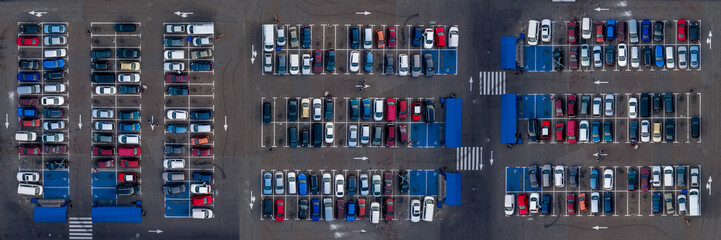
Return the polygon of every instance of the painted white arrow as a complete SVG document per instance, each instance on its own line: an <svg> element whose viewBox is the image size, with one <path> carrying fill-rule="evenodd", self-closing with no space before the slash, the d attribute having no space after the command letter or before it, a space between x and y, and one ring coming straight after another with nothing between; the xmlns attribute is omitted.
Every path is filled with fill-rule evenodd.
<svg viewBox="0 0 721 240"><path fill-rule="evenodd" d="M228 126L227 120L227 116L225 116L224 130L228 131L227 130Z"/></svg>
<svg viewBox="0 0 721 240"><path fill-rule="evenodd" d="M712 33L710 30L707 38L706 41L706 42L710 50L711 48Z"/></svg>
<svg viewBox="0 0 721 240"><path fill-rule="evenodd" d="M250 194L250 201L249 205L251 210L253 209L254 203L256 199L254 195L253 196L253 191L251 191Z"/></svg>
<svg viewBox="0 0 721 240"><path fill-rule="evenodd" d="M361 157L355 157L352 159L357 160L363 160L364 161L370 159L364 156Z"/></svg>
<svg viewBox="0 0 721 240"><path fill-rule="evenodd" d="M364 11L362 12L355 12L355 14L360 15L369 15L372 13L368 11Z"/></svg>
<svg viewBox="0 0 721 240"><path fill-rule="evenodd" d="M79 115L79 120L78 125L79 129L82 129L82 115Z"/></svg>
<svg viewBox="0 0 721 240"><path fill-rule="evenodd" d="M594 84L600 85L601 84L607 84L608 82L607 81L603 81L597 80L598 81L594 81Z"/></svg>
<svg viewBox="0 0 721 240"><path fill-rule="evenodd" d="M469 80L469 91L472 91L472 87L473 81L472 75Z"/></svg>
<svg viewBox="0 0 721 240"><path fill-rule="evenodd" d="M158 229L154 229L152 230L148 230L148 232L159 234L163 232L162 230Z"/></svg>
<svg viewBox="0 0 721 240"><path fill-rule="evenodd" d="M493 165L494 160L493 155L493 151L491 151L490 164Z"/></svg>
<svg viewBox="0 0 721 240"><path fill-rule="evenodd" d="M254 48L254 45L251 45L252 49L251 64L254 64L254 61L257 55L257 53Z"/></svg>
<svg viewBox="0 0 721 240"><path fill-rule="evenodd" d="M155 124L154 120L154 116L151 116L151 122L150 127L151 125L151 130L154 130L154 125L155 127L154 123Z"/></svg>
<svg viewBox="0 0 721 240"><path fill-rule="evenodd" d="M9 126L8 117L8 113L7 115L6 113L5 124L6 130Z"/></svg>
<svg viewBox="0 0 721 240"><path fill-rule="evenodd" d="M184 18L189 17L187 16L193 14L193 12L185 12L177 11L173 13Z"/></svg>
<svg viewBox="0 0 721 240"><path fill-rule="evenodd" d="M709 178L707 182L706 187L708 191L708 194L711 195L711 187L712 179L710 175Z"/></svg>
<svg viewBox="0 0 721 240"><path fill-rule="evenodd" d="M43 14L47 14L47 12L33 11L35 10L28 12L28 14L33 15L37 17L42 17Z"/></svg>
<svg viewBox="0 0 721 240"><path fill-rule="evenodd" d="M606 8L603 8L599 7L593 10L600 12L601 11L606 11L610 9Z"/></svg>
<svg viewBox="0 0 721 240"><path fill-rule="evenodd" d="M603 230L608 229L608 227L596 226L594 226L593 229L598 230Z"/></svg>

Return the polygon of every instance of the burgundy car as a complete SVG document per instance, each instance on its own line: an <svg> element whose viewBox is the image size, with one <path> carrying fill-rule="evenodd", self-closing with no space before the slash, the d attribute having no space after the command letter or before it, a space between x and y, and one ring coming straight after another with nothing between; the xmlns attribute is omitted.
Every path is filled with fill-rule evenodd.
<svg viewBox="0 0 721 240"><path fill-rule="evenodd" d="M313 66L313 72L316 73L322 73L323 69L323 67L322 50L318 50L318 49L314 51Z"/></svg>
<svg viewBox="0 0 721 240"><path fill-rule="evenodd" d="M124 159L120 160L120 167L127 167L134 168L139 167L139 160L137 159Z"/></svg>
<svg viewBox="0 0 721 240"><path fill-rule="evenodd" d="M39 102L38 98L36 97L23 97L19 98L19 105L22 106L37 106Z"/></svg>
<svg viewBox="0 0 721 240"><path fill-rule="evenodd" d="M108 156L113 155L114 149L111 147L93 147L92 150L93 155L98 156Z"/></svg>
<svg viewBox="0 0 721 240"><path fill-rule="evenodd" d="M213 155L213 151L212 148L192 148L191 152L193 156L211 156Z"/></svg>
<svg viewBox="0 0 721 240"><path fill-rule="evenodd" d="M67 151L67 146L65 145L45 145L45 153L52 154L65 154Z"/></svg>
<svg viewBox="0 0 721 240"><path fill-rule="evenodd" d="M168 83L184 83L189 81L187 73L178 74L176 73L167 73L165 76L165 82Z"/></svg>
<svg viewBox="0 0 721 240"><path fill-rule="evenodd" d="M404 145L407 141L407 125L403 124L402 124L400 125L399 126L399 139L400 143L404 143Z"/></svg>
<svg viewBox="0 0 721 240"><path fill-rule="evenodd" d="M574 215L575 213L575 202L576 198L574 193L571 193L567 195L567 214L570 215Z"/></svg>
<svg viewBox="0 0 721 240"><path fill-rule="evenodd" d="M388 124L387 127L387 131L386 146L389 147L394 146L395 144L395 126L391 124Z"/></svg>
<svg viewBox="0 0 721 240"><path fill-rule="evenodd" d="M568 42L570 43L574 43L578 42L577 38L578 34L578 23L575 21L569 21L567 27L568 25Z"/></svg>
<svg viewBox="0 0 721 240"><path fill-rule="evenodd" d="M404 99L400 99L398 102L398 119L403 120L407 117L407 101Z"/></svg>
<svg viewBox="0 0 721 240"><path fill-rule="evenodd" d="M38 119L21 119L20 122L20 126L25 127L39 127L40 125L40 120Z"/></svg>
<svg viewBox="0 0 721 240"><path fill-rule="evenodd" d="M564 115L563 112L563 100L558 96L556 96L555 99L555 112L557 117L561 117Z"/></svg>
<svg viewBox="0 0 721 240"><path fill-rule="evenodd" d="M643 191L647 191L649 190L650 178L650 170L648 167L644 167L640 169L641 183L641 190Z"/></svg>
<svg viewBox="0 0 721 240"><path fill-rule="evenodd" d="M567 96L567 113L569 117L573 117L576 115L575 108L576 110L577 96L575 95L571 95Z"/></svg>
<svg viewBox="0 0 721 240"><path fill-rule="evenodd" d="M389 48L393 48L396 47L396 27L392 26L388 28L388 44L387 44Z"/></svg>
<svg viewBox="0 0 721 240"><path fill-rule="evenodd" d="M394 212L394 202L392 198L386 198L384 206L385 210L385 219L389 221L392 220L393 220Z"/></svg>
<svg viewBox="0 0 721 240"><path fill-rule="evenodd" d="M578 54L579 50L578 46L571 46L569 52L569 62L570 68L571 70L575 70L578 69L579 64L578 61Z"/></svg>
<svg viewBox="0 0 721 240"><path fill-rule="evenodd" d="M103 168L114 167L114 160L112 159L102 159L97 161L97 166Z"/></svg>
<svg viewBox="0 0 721 240"><path fill-rule="evenodd" d="M20 156L21 155L39 155L41 150L39 146L21 146L18 148Z"/></svg>

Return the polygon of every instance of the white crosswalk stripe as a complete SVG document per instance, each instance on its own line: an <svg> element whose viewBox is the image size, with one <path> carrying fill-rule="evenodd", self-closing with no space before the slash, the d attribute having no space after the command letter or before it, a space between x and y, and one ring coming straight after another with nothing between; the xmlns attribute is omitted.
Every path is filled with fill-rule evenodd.
<svg viewBox="0 0 721 240"><path fill-rule="evenodd" d="M487 72L479 72L479 79L481 80L479 83L479 95L500 95L506 93L506 72L500 71L491 72L485 71Z"/></svg>
<svg viewBox="0 0 721 240"><path fill-rule="evenodd" d="M93 239L92 232L93 231L92 218L88 217L69 217L68 221L69 225L69 239Z"/></svg>
<svg viewBox="0 0 721 240"><path fill-rule="evenodd" d="M462 147L456 149L456 170L481 170L480 164L481 165L483 149L482 147Z"/></svg>

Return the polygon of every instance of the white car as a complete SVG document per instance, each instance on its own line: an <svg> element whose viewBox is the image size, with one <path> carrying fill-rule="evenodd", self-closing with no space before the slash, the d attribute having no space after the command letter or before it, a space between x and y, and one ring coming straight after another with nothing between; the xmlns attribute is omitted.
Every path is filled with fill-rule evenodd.
<svg viewBox="0 0 721 240"><path fill-rule="evenodd" d="M357 72L359 71L360 61L360 53L357 51L352 51L350 54L349 59L350 57L349 64L349 70L352 72Z"/></svg>
<svg viewBox="0 0 721 240"><path fill-rule="evenodd" d="M181 62L165 62L164 65L164 71L181 71L185 70L185 64Z"/></svg>
<svg viewBox="0 0 721 240"><path fill-rule="evenodd" d="M670 69L671 69L675 68L674 55L674 51L673 46L666 46L666 51L664 55L665 55L666 60L666 67Z"/></svg>
<svg viewBox="0 0 721 240"><path fill-rule="evenodd" d="M50 84L45 84L43 87L45 93L61 93L66 91L66 85L62 83L54 83Z"/></svg>
<svg viewBox="0 0 721 240"><path fill-rule="evenodd" d="M617 58L619 67L626 67L627 65L627 48L626 44L619 44L617 48L618 48L618 54Z"/></svg>
<svg viewBox="0 0 721 240"><path fill-rule="evenodd" d="M64 121L47 121L43 122L43 129L46 130L55 130L64 129L66 124L65 123Z"/></svg>
<svg viewBox="0 0 721 240"><path fill-rule="evenodd" d="M419 222L421 217L421 204L420 200L416 199L412 199L410 205L411 210L410 215L411 222Z"/></svg>
<svg viewBox="0 0 721 240"><path fill-rule="evenodd" d="M450 27L448 31L448 47L451 48L457 48L459 43L459 30L457 27L453 26L454 27Z"/></svg>
<svg viewBox="0 0 721 240"><path fill-rule="evenodd" d="M205 183L200 183L202 184L191 184L190 187L190 192L194 194L210 194L212 191L212 186Z"/></svg>
<svg viewBox="0 0 721 240"><path fill-rule="evenodd" d="M101 95L111 95L116 93L116 88L113 86L96 86L95 89L95 93Z"/></svg>
<svg viewBox="0 0 721 240"><path fill-rule="evenodd" d="M602 67L602 49L600 45L595 45L593 48L593 55L594 67L598 68L601 67Z"/></svg>
<svg viewBox="0 0 721 240"><path fill-rule="evenodd" d="M423 200L423 207L422 220L425 221L429 222L433 221L433 218L435 206L435 199L431 196L425 196Z"/></svg>
<svg viewBox="0 0 721 240"><path fill-rule="evenodd" d="M555 187L562 188L565 186L565 169L563 165L558 165L554 167L554 183Z"/></svg>
<svg viewBox="0 0 721 240"><path fill-rule="evenodd" d="M398 59L398 70L399 76L407 76L409 72L409 58L407 54L399 54Z"/></svg>
<svg viewBox="0 0 721 240"><path fill-rule="evenodd" d="M604 190L608 191L613 190L613 185L614 173L612 169L605 169L604 172L603 176L604 178Z"/></svg>
<svg viewBox="0 0 721 240"><path fill-rule="evenodd" d="M375 197L380 197L381 195L381 179L380 175L379 175L375 174L377 175L372 175L372 180L371 178L372 186L372 195Z"/></svg>
<svg viewBox="0 0 721 240"><path fill-rule="evenodd" d="M673 183L674 177L673 178L674 170L672 166L665 166L663 170L664 177L663 180L663 185L666 187L673 187L674 181Z"/></svg>
<svg viewBox="0 0 721 240"><path fill-rule="evenodd" d="M119 134L118 137L118 143L123 144L139 144L140 142L140 135L138 134Z"/></svg>
<svg viewBox="0 0 721 240"><path fill-rule="evenodd" d="M370 186L369 181L368 175L366 174L360 174L359 178L360 194L360 195L367 196L369 193Z"/></svg>
<svg viewBox="0 0 721 240"><path fill-rule="evenodd" d="M36 182L40 180L40 174L37 172L18 172L16 176L18 182Z"/></svg>
<svg viewBox="0 0 721 240"><path fill-rule="evenodd" d="M186 25L182 24L169 24L167 25L166 26L166 33L184 33L186 28Z"/></svg>
<svg viewBox="0 0 721 240"><path fill-rule="evenodd" d="M641 123L640 132L641 142L649 142L650 140L650 124L649 120L642 120Z"/></svg>
<svg viewBox="0 0 721 240"><path fill-rule="evenodd" d="M214 213L212 209L204 208L192 208L192 218L195 219L207 219L212 218L214 217Z"/></svg>
<svg viewBox="0 0 721 240"><path fill-rule="evenodd" d="M631 47L630 57L631 65L632 68L639 68L640 66L640 55L639 48L638 46L635 46Z"/></svg>
<svg viewBox="0 0 721 240"><path fill-rule="evenodd" d="M284 194L284 184L283 173L279 171L275 173L275 194Z"/></svg>
<svg viewBox="0 0 721 240"><path fill-rule="evenodd" d="M589 132L590 134L589 127L590 127L589 122L588 120L581 120L579 124L579 142L588 142L589 140Z"/></svg>
<svg viewBox="0 0 721 240"><path fill-rule="evenodd" d="M136 73L120 73L122 74L118 74L118 82L125 83L135 83L140 81L140 74Z"/></svg>
<svg viewBox="0 0 721 240"><path fill-rule="evenodd" d="M677 50L677 52L679 68L683 69L687 69L688 64L687 59L688 58L687 54L688 52L686 46L679 46Z"/></svg>
<svg viewBox="0 0 721 240"><path fill-rule="evenodd" d="M285 33L284 28L282 25L277 25L276 31L277 33L277 46L284 46L286 43Z"/></svg>
<svg viewBox="0 0 721 240"><path fill-rule="evenodd" d="M185 167L185 160L183 159L164 159L162 164L165 169L181 169Z"/></svg>
<svg viewBox="0 0 721 240"><path fill-rule="evenodd" d="M63 105L65 100L63 96L44 96L46 97L42 97L41 102L43 106L54 106Z"/></svg>
<svg viewBox="0 0 721 240"><path fill-rule="evenodd" d="M614 116L614 107L613 109L614 101L614 95L612 94L607 94L605 97L605 111L604 109L605 116L611 117Z"/></svg>
<svg viewBox="0 0 721 240"><path fill-rule="evenodd" d="M374 121L381 121L383 120L384 110L383 99L378 98L374 100L374 110L373 117Z"/></svg>
<svg viewBox="0 0 721 240"><path fill-rule="evenodd" d="M434 45L434 32L432 28L426 28L424 31L423 47L426 49L432 49Z"/></svg>
<svg viewBox="0 0 721 240"><path fill-rule="evenodd" d="M164 52L164 56L165 60L177 60L184 59L185 55L185 51L183 50L167 50Z"/></svg>
<svg viewBox="0 0 721 240"><path fill-rule="evenodd" d="M332 144L334 140L334 127L333 123L326 123L325 126L325 142L329 144Z"/></svg>
<svg viewBox="0 0 721 240"><path fill-rule="evenodd" d="M698 187L699 185L699 179L700 177L699 168L691 168L690 171L690 186L694 188Z"/></svg>
<svg viewBox="0 0 721 240"><path fill-rule="evenodd" d="M653 166L652 169L652 180L651 180L653 188L654 187L660 187L661 185L661 167L659 166Z"/></svg>
<svg viewBox="0 0 721 240"><path fill-rule="evenodd" d="M638 101L636 97L631 97L628 102L628 112L629 118L634 119L638 116L637 115Z"/></svg>
<svg viewBox="0 0 721 240"><path fill-rule="evenodd" d="M335 177L335 185L336 189L335 196L340 198L344 196L344 188L345 190L344 183L344 178L342 174L337 174Z"/></svg>
<svg viewBox="0 0 721 240"><path fill-rule="evenodd" d="M166 114L166 115L168 119L177 120L184 120L188 118L188 111L184 110L168 110Z"/></svg>
<svg viewBox="0 0 721 240"><path fill-rule="evenodd" d="M113 122L100 121L96 121L98 122L95 122L95 129L98 130L102 130L100 131L107 130L113 130L113 126L114 126Z"/></svg>
<svg viewBox="0 0 721 240"><path fill-rule="evenodd" d="M207 46L212 44L213 42L213 38L211 37L193 37L192 40L192 44L197 47L203 46Z"/></svg>
<svg viewBox="0 0 721 240"><path fill-rule="evenodd" d="M46 58L61 57L66 57L67 52L66 49L62 48L60 49L45 49L44 52L43 56Z"/></svg>
<svg viewBox="0 0 721 240"><path fill-rule="evenodd" d="M331 176L329 173L325 173L322 175L323 189L323 194L326 195L330 195L332 191L331 189L332 187L332 181Z"/></svg>
<svg viewBox="0 0 721 240"><path fill-rule="evenodd" d="M536 214L539 212L540 206L540 198L539 193L531 193L529 199L529 209L530 213L535 214Z"/></svg>
<svg viewBox="0 0 721 240"><path fill-rule="evenodd" d="M360 137L360 143L365 145L366 143L367 145L370 141L370 126L366 124L362 125L361 124Z"/></svg>
<svg viewBox="0 0 721 240"><path fill-rule="evenodd" d="M290 54L289 57L289 67L288 69L290 74L292 75L296 75L300 74L300 62L299 58L300 58L299 54Z"/></svg>
<svg viewBox="0 0 721 240"><path fill-rule="evenodd" d="M298 193L296 192L297 188L297 182L296 173L292 172L288 172L287 175L287 189L288 189L287 193L290 194L294 195Z"/></svg>
<svg viewBox="0 0 721 240"><path fill-rule="evenodd" d="M194 133L207 133L212 131L211 125L207 123L194 123L190 124L190 131Z"/></svg>
<svg viewBox="0 0 721 240"><path fill-rule="evenodd" d="M44 45L48 46L49 45L65 45L67 42L67 38L64 36L45 36L43 42L44 40Z"/></svg>
<svg viewBox="0 0 721 240"><path fill-rule="evenodd" d="M316 121L321 121L322 115L322 100L318 98L314 98L312 102L313 112L313 120Z"/></svg>
<svg viewBox="0 0 721 240"><path fill-rule="evenodd" d="M541 22L541 38L542 42L550 42L552 37L551 20L547 19L543 19Z"/></svg>
<svg viewBox="0 0 721 240"><path fill-rule="evenodd" d="M304 54L302 55L301 64L301 71L302 75L310 75L311 73L311 64L312 66L311 60L312 62L310 54Z"/></svg>
<svg viewBox="0 0 721 240"><path fill-rule="evenodd" d="M91 112L92 117L97 118L113 118L114 114L114 113L112 110L108 109L93 109Z"/></svg>
<svg viewBox="0 0 721 240"><path fill-rule="evenodd" d="M600 193L596 192L592 192L591 195L590 202L591 210L592 208L592 213L596 213L597 212L593 212L593 209L600 209ZM594 207L595 205L595 208Z"/></svg>
<svg viewBox="0 0 721 240"><path fill-rule="evenodd" d="M677 198L677 205L679 212L679 214L684 215L686 215L687 214L686 201L687 200L686 195L682 193L683 194L679 194Z"/></svg>
<svg viewBox="0 0 721 240"><path fill-rule="evenodd" d="M590 46L586 44L582 44L584 45L581 45L580 54L581 66L585 67L589 67L590 66L590 62L591 52Z"/></svg>

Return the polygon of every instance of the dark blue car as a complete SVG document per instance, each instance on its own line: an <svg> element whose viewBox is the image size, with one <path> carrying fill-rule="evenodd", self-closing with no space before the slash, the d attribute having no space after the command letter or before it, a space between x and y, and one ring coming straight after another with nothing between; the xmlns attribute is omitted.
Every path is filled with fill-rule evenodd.
<svg viewBox="0 0 721 240"><path fill-rule="evenodd" d="M654 214L657 214L661 213L662 209L662 198L661 193L657 192L654 192L652 196L652 209Z"/></svg>
<svg viewBox="0 0 721 240"><path fill-rule="evenodd" d="M310 27L303 27L302 38L302 47L307 49L311 47L311 32Z"/></svg>
<svg viewBox="0 0 721 240"><path fill-rule="evenodd" d="M305 174L301 173L298 176L298 183L299 191L298 189L299 195L307 195L307 178Z"/></svg>
<svg viewBox="0 0 721 240"><path fill-rule="evenodd" d="M195 61L197 62L192 62L190 65L190 70L193 71L211 71L212 69L212 64L211 62L203 61Z"/></svg>
<svg viewBox="0 0 721 240"><path fill-rule="evenodd" d="M541 206L541 213L545 215L549 215L551 212L551 196L549 195L545 195L542 197Z"/></svg>
<svg viewBox="0 0 721 240"><path fill-rule="evenodd" d="M207 110L203 110L201 111L192 111L190 114L191 119L196 120L207 120L212 118L212 111Z"/></svg>
<svg viewBox="0 0 721 240"><path fill-rule="evenodd" d="M373 56L372 52L367 52L363 55L365 55L364 62L364 70L367 72L371 72L373 67Z"/></svg>
<svg viewBox="0 0 721 240"><path fill-rule="evenodd" d="M213 177L212 173L208 172L194 172L193 175L193 180L207 183L211 183L213 178Z"/></svg>
<svg viewBox="0 0 721 240"><path fill-rule="evenodd" d="M124 122L119 124L119 130L122 131L131 131L135 132L139 131L140 127L139 123Z"/></svg>
<svg viewBox="0 0 721 240"><path fill-rule="evenodd" d="M316 198L313 198L311 201L311 219L314 221L319 221L320 217L320 200Z"/></svg>
<svg viewBox="0 0 721 240"><path fill-rule="evenodd" d="M611 192L605 192L604 195L603 200L604 210L605 214L613 214L614 209L612 203L613 197Z"/></svg>
<svg viewBox="0 0 721 240"><path fill-rule="evenodd" d="M590 174L590 185L591 189L598 189L599 175L599 174L598 170L594 169L593 169Z"/></svg>
<svg viewBox="0 0 721 240"><path fill-rule="evenodd" d="M359 47L360 42L359 35L359 28L357 27L351 27L350 29L349 36L351 48L356 49L360 48Z"/></svg>
<svg viewBox="0 0 721 240"><path fill-rule="evenodd" d="M20 72L22 73L18 73L17 76L18 81L23 82L35 82L39 81L40 75L39 73L33 72Z"/></svg>
<svg viewBox="0 0 721 240"><path fill-rule="evenodd" d="M63 117L64 111L63 109L55 108L46 108L44 109L43 110L43 115L47 118L59 118Z"/></svg>
<svg viewBox="0 0 721 240"><path fill-rule="evenodd" d="M362 116L363 120L369 120L371 116L372 112L371 107L371 101L368 99L363 99L362 104Z"/></svg>
<svg viewBox="0 0 721 240"><path fill-rule="evenodd" d="M37 116L37 109L34 107L18 107L17 110L18 117L33 117Z"/></svg>
<svg viewBox="0 0 721 240"><path fill-rule="evenodd" d="M642 41L645 42L650 42L651 38L650 37L650 32L651 24L649 20L648 19L644 19L641 24L641 31Z"/></svg>
<svg viewBox="0 0 721 240"><path fill-rule="evenodd" d="M413 28L413 36L412 45L416 47L420 45L423 38L423 29L420 27L417 26Z"/></svg>
<svg viewBox="0 0 721 240"><path fill-rule="evenodd" d="M661 68L663 67L665 62L664 55L664 50L662 45L656 45L654 50L655 58L655 63L657 67Z"/></svg>
<svg viewBox="0 0 721 240"><path fill-rule="evenodd" d="M43 60L43 67L46 69L61 69L65 67L65 62L64 60L59 58L54 58L56 59L47 59Z"/></svg>
<svg viewBox="0 0 721 240"><path fill-rule="evenodd" d="M606 22L606 40L611 41L612 41L615 39L616 29L616 21L612 19Z"/></svg>

